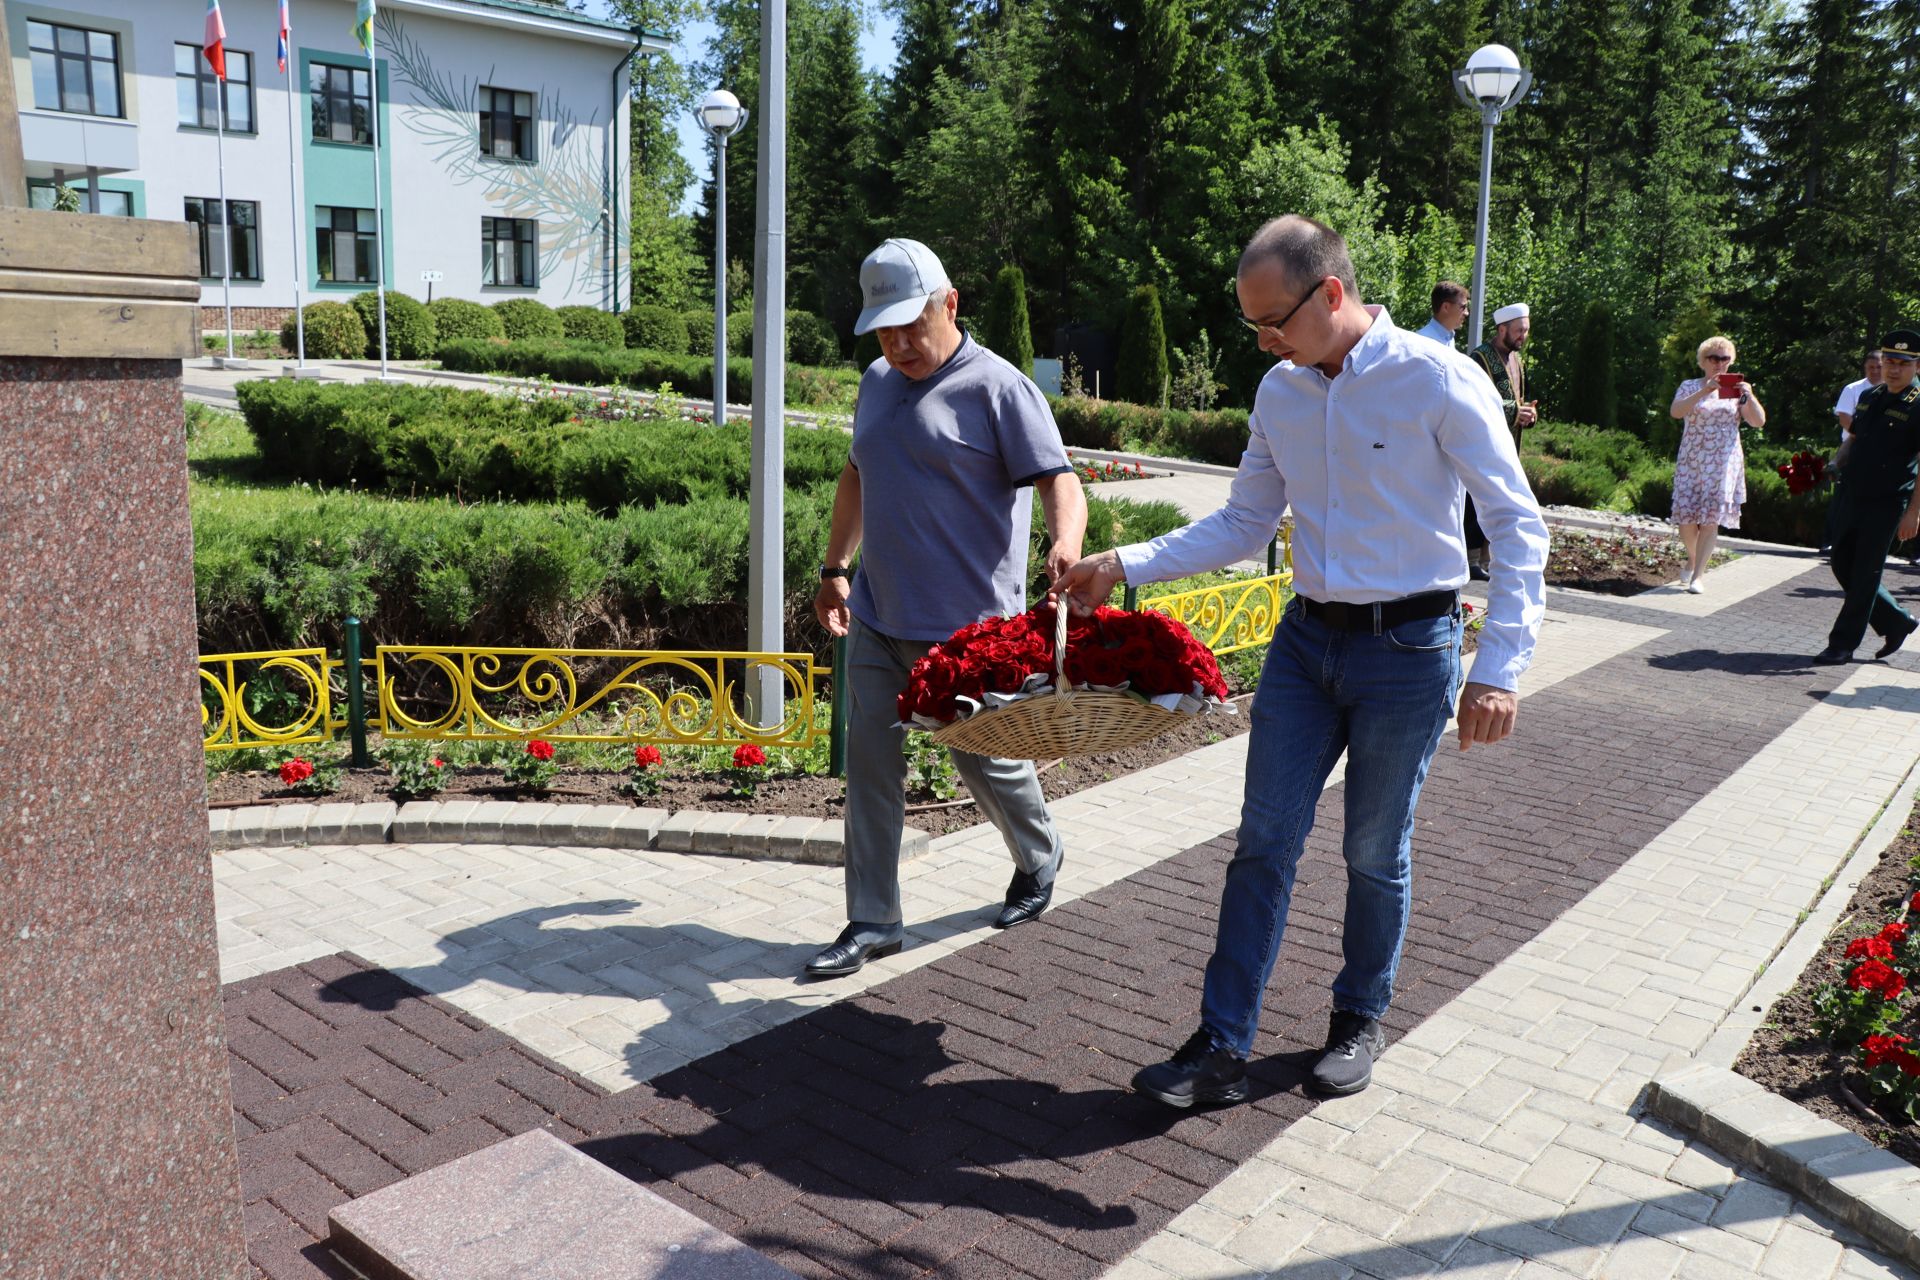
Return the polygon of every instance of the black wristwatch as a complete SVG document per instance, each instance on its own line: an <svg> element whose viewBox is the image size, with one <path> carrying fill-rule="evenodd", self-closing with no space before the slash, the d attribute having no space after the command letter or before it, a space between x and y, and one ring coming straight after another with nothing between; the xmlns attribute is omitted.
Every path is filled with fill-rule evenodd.
<svg viewBox="0 0 1920 1280"><path fill-rule="evenodd" d="M832 578L850 578L850 571L844 567L823 565L820 570L819 576L822 581Z"/></svg>

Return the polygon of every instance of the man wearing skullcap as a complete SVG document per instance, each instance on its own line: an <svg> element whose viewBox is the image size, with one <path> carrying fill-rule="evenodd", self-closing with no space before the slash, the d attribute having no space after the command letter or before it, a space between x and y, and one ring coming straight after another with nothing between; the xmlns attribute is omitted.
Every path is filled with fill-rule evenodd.
<svg viewBox="0 0 1920 1280"><path fill-rule="evenodd" d="M1530 328L1530 309L1525 303L1515 303L1500 308L1492 314L1496 326L1492 338L1472 348L1470 355L1492 381L1500 398L1517 452L1523 430L1536 420L1534 404L1524 401L1525 371L1520 351L1527 339ZM1487 580L1488 542L1478 523L1472 500L1469 496L1464 520L1471 578L1478 580Z"/></svg>
<svg viewBox="0 0 1920 1280"><path fill-rule="evenodd" d="M1895 601L1882 582L1884 562L1894 540L1920 537L1920 496L1916 496L1916 474L1920 472L1920 386L1915 383L1916 360L1920 360L1920 331L1903 327L1888 334L1881 345L1883 383L1860 395L1854 411L1839 490L1830 565L1846 596L1824 650L1812 660L1819 665L1850 663L1869 626L1883 639L1874 657L1886 658L1899 649L1920 623Z"/></svg>

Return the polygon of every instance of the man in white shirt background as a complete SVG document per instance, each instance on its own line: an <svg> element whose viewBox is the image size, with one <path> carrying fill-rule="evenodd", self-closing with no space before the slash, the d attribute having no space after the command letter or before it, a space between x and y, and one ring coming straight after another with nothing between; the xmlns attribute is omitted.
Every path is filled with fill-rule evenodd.
<svg viewBox="0 0 1920 1280"><path fill-rule="evenodd" d="M1850 438L1852 421L1859 398L1866 391L1883 383L1881 352L1876 349L1867 352L1863 361L1863 377L1848 384L1842 389L1834 407L1834 412L1840 424L1842 447ZM1832 470L1833 488L1829 495L1828 516L1820 553L1824 555L1830 552L1833 539L1833 527L1840 497L1839 492L1840 479L1836 453L1836 463Z"/></svg>
<svg viewBox="0 0 1920 1280"><path fill-rule="evenodd" d="M1436 284L1431 294L1431 319L1417 333L1449 347L1454 346L1455 336L1464 323L1470 311L1470 297L1466 288L1455 282L1443 281Z"/></svg>
<svg viewBox="0 0 1920 1280"><path fill-rule="evenodd" d="M1243 251L1236 283L1242 318L1277 362L1257 390L1248 443L1225 507L1179 532L1079 560L1056 585L1080 610L1105 602L1116 585L1164 580L1222 567L1256 553L1291 507L1295 596L1274 635L1252 708L1244 803L1235 854L1226 871L1215 948L1206 968L1199 1029L1169 1060L1141 1070L1133 1087L1174 1107L1242 1102L1264 991L1284 934L1294 874L1326 779L1346 754L1343 854L1349 871L1342 969L1335 981L1326 1051L1312 1070L1315 1089L1337 1096L1364 1089L1386 1040L1379 1021L1389 1007L1411 907L1411 837L1416 801L1457 696L1460 749L1499 742L1516 723L1518 679L1529 664L1542 617L1548 539L1494 387L1467 356L1394 326L1384 307L1363 305L1343 238L1317 221L1291 215L1266 224ZM1487 613L1470 681L1461 689L1459 588L1469 579L1461 516L1469 490L1495 550Z"/></svg>

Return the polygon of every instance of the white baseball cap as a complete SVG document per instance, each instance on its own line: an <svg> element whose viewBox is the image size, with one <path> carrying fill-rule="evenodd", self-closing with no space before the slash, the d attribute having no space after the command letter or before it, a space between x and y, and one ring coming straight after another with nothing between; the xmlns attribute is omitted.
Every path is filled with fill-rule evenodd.
<svg viewBox="0 0 1920 1280"><path fill-rule="evenodd" d="M939 258L922 242L897 237L886 241L863 260L859 275L864 308L857 317L853 332L859 336L876 328L909 324L918 318L933 293L951 286Z"/></svg>

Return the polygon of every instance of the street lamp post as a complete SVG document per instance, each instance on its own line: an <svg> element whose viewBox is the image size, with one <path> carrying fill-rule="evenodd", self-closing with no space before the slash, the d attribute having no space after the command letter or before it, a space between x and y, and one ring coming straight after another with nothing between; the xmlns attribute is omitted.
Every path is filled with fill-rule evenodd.
<svg viewBox="0 0 1920 1280"><path fill-rule="evenodd" d="M1477 338L1484 334L1484 310L1493 132L1502 115L1523 96L1532 83L1531 73L1521 67L1515 52L1503 45L1489 44L1472 53L1465 69L1454 74L1454 84L1461 101L1481 113L1483 131L1470 321L1475 327L1468 341L1469 350L1478 345Z"/></svg>
<svg viewBox="0 0 1920 1280"><path fill-rule="evenodd" d="M723 89L716 89L707 95L696 112L699 123L715 138L715 340L712 379L715 426L726 423L727 386L727 319L726 189L725 185L727 144L731 135L745 126L749 113L732 93Z"/></svg>

